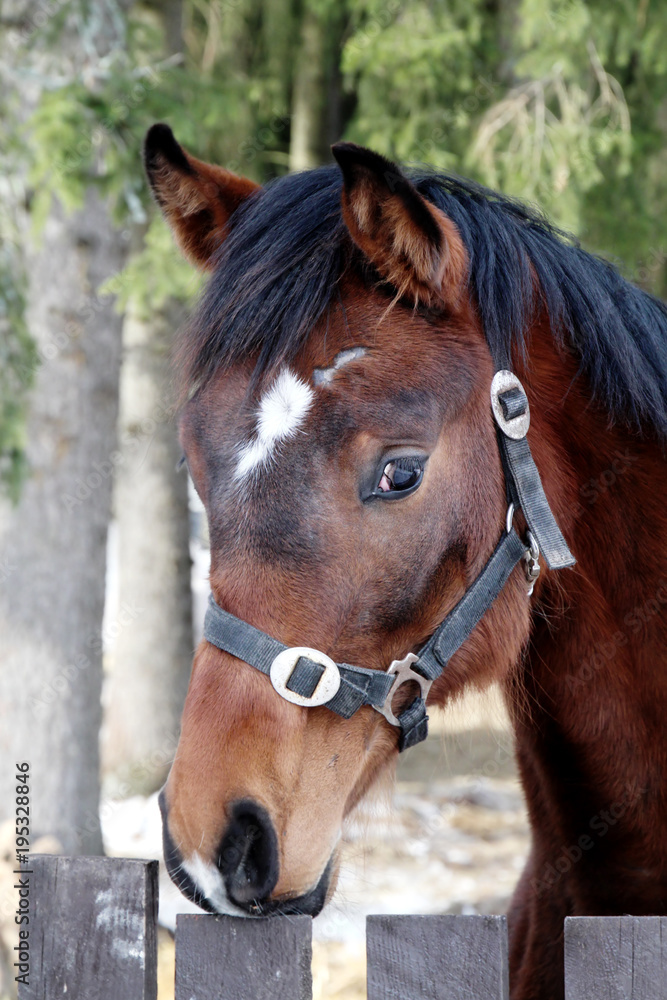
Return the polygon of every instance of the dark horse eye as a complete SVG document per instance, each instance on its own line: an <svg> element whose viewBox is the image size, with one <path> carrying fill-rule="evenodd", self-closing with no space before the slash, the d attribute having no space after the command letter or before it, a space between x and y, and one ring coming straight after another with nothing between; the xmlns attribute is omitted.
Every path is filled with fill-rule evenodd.
<svg viewBox="0 0 667 1000"><path fill-rule="evenodd" d="M376 494L389 494L404 493L415 490L422 480L424 468L424 460L417 458L401 458L388 462L385 466L379 483L376 489Z"/></svg>

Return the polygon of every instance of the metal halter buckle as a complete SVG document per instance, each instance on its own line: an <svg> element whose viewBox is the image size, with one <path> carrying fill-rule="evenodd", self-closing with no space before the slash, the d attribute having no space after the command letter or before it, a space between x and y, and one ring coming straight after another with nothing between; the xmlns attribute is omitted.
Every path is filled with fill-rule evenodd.
<svg viewBox="0 0 667 1000"><path fill-rule="evenodd" d="M532 595L535 583L541 573L541 568L538 560L540 552L538 543L531 531L528 531L526 538L528 548L523 557L525 568L526 579L530 586L528 592L528 596Z"/></svg>
<svg viewBox="0 0 667 1000"><path fill-rule="evenodd" d="M528 431L530 423L530 412L527 395L520 381L514 373L508 370L500 370L495 374L491 384L491 405L496 422L506 436L514 440L519 440L525 437ZM520 411L513 415L507 415L500 397L512 390L520 390L525 402Z"/></svg>
<svg viewBox="0 0 667 1000"><path fill-rule="evenodd" d="M284 650L275 657L269 671L270 680L277 693L286 700L294 704L305 707L314 707L326 704L335 696L341 686L341 676L338 666L330 657L315 649L307 647L292 647ZM286 686L298 662L303 657L325 668L323 673L312 695L308 696L302 695L290 690Z"/></svg>
<svg viewBox="0 0 667 1000"><path fill-rule="evenodd" d="M395 726L400 726L400 721L393 713L391 708L393 699L399 688L408 681L414 681L419 685L422 698L425 702L432 685L434 681L426 678L412 669L412 664L418 661L419 657L411 651L401 660L394 660L385 673L397 675L382 706L376 707L389 723Z"/></svg>
<svg viewBox="0 0 667 1000"><path fill-rule="evenodd" d="M539 560L540 551L538 543L532 532L528 530L526 536L526 551L522 557L526 579L530 585L527 593L529 597L532 596L535 583L539 576L541 571ZM508 535L511 532L515 508L513 503L510 503L507 510L505 528Z"/></svg>

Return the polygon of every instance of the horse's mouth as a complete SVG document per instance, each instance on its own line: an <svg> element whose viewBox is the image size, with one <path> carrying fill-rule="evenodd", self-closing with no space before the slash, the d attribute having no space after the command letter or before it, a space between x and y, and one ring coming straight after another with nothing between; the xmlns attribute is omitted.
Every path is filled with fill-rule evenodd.
<svg viewBox="0 0 667 1000"><path fill-rule="evenodd" d="M265 901L254 901L248 905L249 916L262 917L294 915L307 915L315 917L321 912L330 895L331 874L334 869L334 862L333 857L328 863L316 885L307 893L298 897L288 897Z"/></svg>
<svg viewBox="0 0 667 1000"><path fill-rule="evenodd" d="M263 918L275 916L302 915L317 916L322 910L333 891L332 873L336 871L335 855L329 860L316 885L302 896L271 899L252 899L245 902L240 902L230 897L222 873L211 863L207 863L196 853L193 858L185 860L181 857L169 830L163 791L158 797L163 821L163 850L165 865L170 878L185 897L208 913L234 916L242 918Z"/></svg>

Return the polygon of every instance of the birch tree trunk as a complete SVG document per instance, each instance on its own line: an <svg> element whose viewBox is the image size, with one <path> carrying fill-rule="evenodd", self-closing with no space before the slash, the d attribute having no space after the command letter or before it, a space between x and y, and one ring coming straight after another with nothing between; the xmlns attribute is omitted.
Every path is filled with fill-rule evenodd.
<svg viewBox="0 0 667 1000"><path fill-rule="evenodd" d="M170 399L169 356L173 337L185 312L173 302L146 320L130 306L123 327L124 358L121 379L120 452L114 503L118 527L119 595L118 619L136 616L136 626L118 628L112 645L104 730L104 772L113 772L109 790L122 795L152 792L164 782L178 739L179 722L188 684L193 645L187 482L186 469L177 470L180 453Z"/></svg>
<svg viewBox="0 0 667 1000"><path fill-rule="evenodd" d="M110 791L120 796L153 792L164 782L175 751L193 652L193 636L187 472L177 469L181 455L170 397L170 352L174 337L187 313L176 301L170 300L147 317L130 301L123 328L123 365L121 377L120 450L114 504L118 530L119 616L138 615L136 628L117 627L110 653L103 736L103 771ZM166 56L182 53L182 0L165 0L155 8L162 24ZM135 232L136 244L142 246L144 232Z"/></svg>
<svg viewBox="0 0 667 1000"><path fill-rule="evenodd" d="M17 507L3 504L0 513L0 819L13 815L14 762L30 761L31 821L33 835L54 834L66 854L94 854L103 851L99 819L99 734L102 669L102 623L105 589L106 547L116 435L121 322L109 297L99 297L101 283L121 268L125 248L96 192L88 191L83 210L68 218L57 203L48 219L38 248L28 251L29 303L27 318L40 360L31 399L27 455L30 471Z"/></svg>

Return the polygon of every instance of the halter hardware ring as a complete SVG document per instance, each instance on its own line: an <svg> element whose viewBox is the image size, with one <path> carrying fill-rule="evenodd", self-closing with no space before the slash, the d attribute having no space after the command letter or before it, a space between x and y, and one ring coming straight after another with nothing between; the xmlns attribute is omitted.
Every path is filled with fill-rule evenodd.
<svg viewBox="0 0 667 1000"><path fill-rule="evenodd" d="M522 558L524 565L524 569L526 580L529 584L528 597L532 596L535 583L539 576L541 571L541 567L539 561L540 550L539 545L533 533L528 529L525 540L526 550ZM506 533L509 534L512 528L515 508L514 504L510 503L507 509L505 527Z"/></svg>
<svg viewBox="0 0 667 1000"><path fill-rule="evenodd" d="M412 652L407 654L405 658L393 661L385 672L390 675L395 674L395 679L382 706L374 706L385 718L391 725L400 726L400 721L394 714L391 707L394 696L400 687L408 681L414 681L419 685L422 698L425 702L434 680L426 678L412 669L412 665L420 658Z"/></svg>
<svg viewBox="0 0 667 1000"><path fill-rule="evenodd" d="M315 707L327 704L337 693L341 684L341 677L338 665L330 657L315 649L307 647L292 647L283 650L276 656L271 664L269 675L272 684L277 693L287 701L303 707ZM323 667L324 672L311 696L302 695L290 690L287 684L301 658L305 658Z"/></svg>
<svg viewBox="0 0 667 1000"><path fill-rule="evenodd" d="M539 560L540 551L539 546L532 532L529 530L526 537L527 550L523 557L526 579L529 584L528 596L532 595L535 583L539 576L541 571Z"/></svg>

